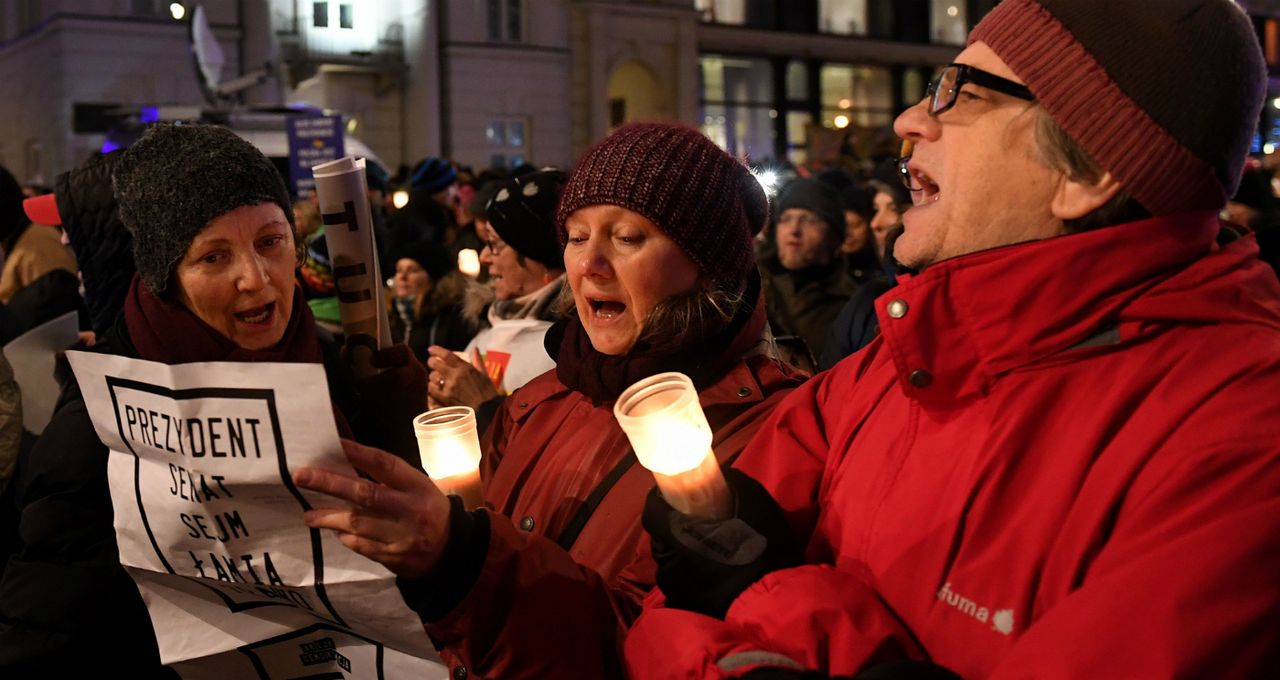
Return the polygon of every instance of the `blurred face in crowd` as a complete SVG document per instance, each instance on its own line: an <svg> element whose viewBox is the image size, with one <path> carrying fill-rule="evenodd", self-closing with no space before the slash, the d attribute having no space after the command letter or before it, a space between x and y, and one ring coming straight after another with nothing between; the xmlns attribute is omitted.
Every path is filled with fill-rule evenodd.
<svg viewBox="0 0 1280 680"><path fill-rule="evenodd" d="M868 241L872 238L870 227L866 220L859 213L845 209L844 213L846 222L845 236L840 248L841 252L845 254L852 254L860 252L867 246Z"/></svg>
<svg viewBox="0 0 1280 680"><path fill-rule="evenodd" d="M577 313L596 350L609 355L625 354L635 345L651 312L663 299L693 290L699 279L699 269L692 259L654 223L636 212L614 205L594 205L574 211L565 222L568 236L564 259Z"/></svg>
<svg viewBox="0 0 1280 680"><path fill-rule="evenodd" d="M176 268L178 301L203 321L242 348L254 350L270 348L281 340L292 314L294 271L297 261L292 231L282 210L274 202L239 207L212 220L193 240Z"/></svg>
<svg viewBox="0 0 1280 680"><path fill-rule="evenodd" d="M877 192L872 200L875 212L869 226L876 242L878 252L883 258L887 234L900 223L901 217L898 207L893 195L883 192Z"/></svg>
<svg viewBox="0 0 1280 680"><path fill-rule="evenodd" d="M914 141L914 151L908 167L923 190L912 193L914 206L903 217L904 232L895 243L894 258L905 265L918 268L969 253L1015 243L1052 237L1063 233L1062 221L1054 216L1053 199L1064 175L1043 161L1034 138L1034 104L967 82L960 90L953 108L931 117L927 98L906 111L895 120L895 132L905 140ZM1012 71L985 43L975 42L954 60L1013 81L1021 82Z"/></svg>
<svg viewBox="0 0 1280 680"><path fill-rule="evenodd" d="M410 258L401 258L396 262L393 283L393 294L398 298L419 298L427 293L431 282L429 274L417 261Z"/></svg>
<svg viewBox="0 0 1280 680"><path fill-rule="evenodd" d="M498 300L511 300L536 291L546 285L553 278L549 269L531 258L521 257L516 250L505 243L491 226L486 225L486 246L481 250L480 259L481 264L487 267Z"/></svg>
<svg viewBox="0 0 1280 680"><path fill-rule="evenodd" d="M779 260L784 268L791 270L800 270L808 267L828 264L832 258L832 248L829 242L829 231L832 227L815 212L802 208L788 208L779 216L775 236Z"/></svg>

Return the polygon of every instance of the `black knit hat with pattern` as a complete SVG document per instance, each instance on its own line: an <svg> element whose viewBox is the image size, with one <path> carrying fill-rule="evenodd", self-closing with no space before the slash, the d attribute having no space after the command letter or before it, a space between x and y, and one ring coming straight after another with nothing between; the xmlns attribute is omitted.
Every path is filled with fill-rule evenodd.
<svg viewBox="0 0 1280 680"><path fill-rule="evenodd" d="M602 204L616 205L637 212L655 223L692 258L702 271L726 288L741 289L755 265L753 238L768 223L768 201L760 185L744 164L729 155L699 131L680 125L656 123L633 123L622 127L590 148L577 164L565 189L555 218L561 241L566 241L565 223L570 214L581 208Z"/></svg>
<svg viewBox="0 0 1280 680"><path fill-rule="evenodd" d="M1220 208L1235 191L1259 116L1266 88L1266 67L1252 24L1245 12L1232 0L1110 0L1102 3L1077 0L1004 0L978 24L968 37L970 44L981 41L991 48L1029 88L1049 115L1143 206L1154 215Z"/></svg>
<svg viewBox="0 0 1280 680"><path fill-rule="evenodd" d="M548 267L559 270L564 268L562 245L557 235L555 218L557 205L566 180L565 172L552 168L544 169L515 176L502 181L492 188L492 193L484 211L489 224L503 241L521 255L532 259Z"/></svg>
<svg viewBox="0 0 1280 680"><path fill-rule="evenodd" d="M252 144L222 126L196 124L162 124L153 127L123 153L111 176L122 222L133 235L133 251L139 275L153 294L160 296L167 290L176 266L195 237L216 217L241 207L269 203L278 205L293 231L294 219L288 191L282 177L268 158Z"/></svg>

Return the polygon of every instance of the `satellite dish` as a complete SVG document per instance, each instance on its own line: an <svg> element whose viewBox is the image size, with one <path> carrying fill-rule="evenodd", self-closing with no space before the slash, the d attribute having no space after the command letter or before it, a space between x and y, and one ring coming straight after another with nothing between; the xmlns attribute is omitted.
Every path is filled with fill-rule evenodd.
<svg viewBox="0 0 1280 680"><path fill-rule="evenodd" d="M209 25L207 17L202 5L197 5L192 12L189 27L190 39L198 78L204 95L209 103L216 106L229 100L238 92L256 86L272 75L272 64L268 62L258 69L226 82L222 82L222 72L225 62L225 56L221 46Z"/></svg>

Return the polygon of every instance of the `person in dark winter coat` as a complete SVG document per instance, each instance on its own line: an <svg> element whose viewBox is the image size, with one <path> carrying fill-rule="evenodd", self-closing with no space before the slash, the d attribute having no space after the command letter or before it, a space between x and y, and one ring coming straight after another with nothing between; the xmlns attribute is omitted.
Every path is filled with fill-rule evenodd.
<svg viewBox="0 0 1280 680"><path fill-rule="evenodd" d="M62 243L56 230L46 225L32 224L23 209L24 196L21 188L11 174L4 168L0 166L0 247L4 252L3 266L0 270L0 302L8 303L16 293L55 269L63 270L74 275L76 268L75 260L71 252Z"/></svg>
<svg viewBox="0 0 1280 680"><path fill-rule="evenodd" d="M846 222L839 194L829 186L816 180L797 179L785 186L779 194L775 206L777 220L773 230L776 253L764 257L760 264L771 331L778 337L794 336L801 339L807 350L806 370L813 371L813 358L821 354L832 322L858 286L838 256L839 245L844 239Z"/></svg>
<svg viewBox="0 0 1280 680"><path fill-rule="evenodd" d="M1280 281L1259 257L1255 239L1220 221L1219 212L1235 191L1267 92L1268 67L1249 16L1232 0L1003 0L970 32L968 46L936 74L923 99L897 117L894 132L914 145L907 167L914 197L893 257L914 270L874 303L882 332L871 344L790 394L744 452L738 464L777 504L684 531L675 510L657 497L643 518L663 556L657 571L670 607L656 593L625 642L630 677L801 680L828 678L1262 678L1280 670L1280 567ZM776 541L803 549L767 559L741 559L738 550Z"/></svg>
<svg viewBox="0 0 1280 680"><path fill-rule="evenodd" d="M84 288L84 296L94 334L103 338L120 315L130 283L136 270L132 254L132 236L121 222L110 175L123 152L95 155L80 166L57 176L53 193L25 200L24 208L35 223L62 227L74 254Z"/></svg>
<svg viewBox="0 0 1280 680"><path fill-rule="evenodd" d="M323 359L310 313L293 281L297 257L288 190L272 163L258 150L225 128L200 125L155 126L120 157L112 173L121 222L130 230L136 270L117 319L94 350L171 364L205 361L277 361L320 363ZM105 659L118 674L147 678L173 675L162 667L151 621L136 586L119 563L107 477L108 451L97 436L75 383L64 393L48 427L31 451L19 459L12 490L21 516L21 551L12 557L0 583L0 674L4 677L71 677L100 674ZM350 437L346 419L336 414L339 431Z"/></svg>
<svg viewBox="0 0 1280 680"><path fill-rule="evenodd" d="M636 521L653 476L637 465L611 410L620 393L634 382L663 371L680 370L692 377L714 434L713 450L722 461L730 461L775 403L798 383L795 375L762 350L765 321L751 240L765 225L769 204L747 168L694 129L669 125L633 123L589 149L565 187L554 222L562 241L574 312L547 334L546 347L557 357L555 367L510 395L486 436L482 470L487 508L466 512L456 497L446 500L427 478L396 465L375 492L400 508L375 503L345 511L317 513L308 525L361 537L357 549L396 572L406 601L419 613L457 677L528 678L619 678L618 640L652 581L653 568ZM305 468L294 475L298 485L346 498L368 488L368 481ZM376 542L418 546L412 552L385 551L366 541L362 526L386 527ZM395 463L385 454L370 450L360 455L367 466Z"/></svg>
<svg viewBox="0 0 1280 680"><path fill-rule="evenodd" d="M443 244L447 232L454 226L453 204L457 175L456 170L444 159L429 157L419 162L412 170L409 180L409 202L388 218L386 230L389 234L388 253L398 252L400 248L421 240Z"/></svg>
<svg viewBox="0 0 1280 680"><path fill-rule="evenodd" d="M432 369L427 389L434 402L444 406L463 405L476 409L479 424L486 425L503 397L555 366L544 345L545 333L564 314L557 302L565 282L560 245L554 222L555 211L566 177L562 171L550 168L514 176L497 184L487 204L486 244L480 261L488 267L493 298L485 311L486 323L465 348L466 361L443 347L432 348L428 368ZM479 294L488 289L472 289L468 307L482 300Z"/></svg>
<svg viewBox="0 0 1280 680"><path fill-rule="evenodd" d="M392 294L389 298L391 331L394 341L407 344L419 360L426 362L429 356L428 347L439 346L454 351L462 350L475 334L478 326L463 314L462 308L467 285L444 247L426 242L418 242L405 247L394 255L395 266L392 281Z"/></svg>

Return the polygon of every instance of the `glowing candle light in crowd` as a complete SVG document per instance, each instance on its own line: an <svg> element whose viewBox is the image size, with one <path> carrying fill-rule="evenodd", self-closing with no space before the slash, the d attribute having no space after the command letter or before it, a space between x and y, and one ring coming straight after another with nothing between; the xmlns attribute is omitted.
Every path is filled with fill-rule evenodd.
<svg viewBox="0 0 1280 680"><path fill-rule="evenodd" d="M431 410L416 417L413 422L423 467L432 480L443 493L460 496L468 510L484 504L478 468L481 456L474 411L470 407L458 406Z"/></svg>
<svg viewBox="0 0 1280 680"><path fill-rule="evenodd" d="M663 496L672 507L687 515L708 519L726 519L732 515L732 497L711 447L713 436L700 405L696 389L688 377L679 373L662 373L639 381L622 393L615 405L615 416L631 443L641 465L652 472Z"/></svg>
<svg viewBox="0 0 1280 680"><path fill-rule="evenodd" d="M480 272L480 264L477 252L473 249L463 249L458 252L457 264L458 270L463 274L469 277L474 278L478 276Z"/></svg>

